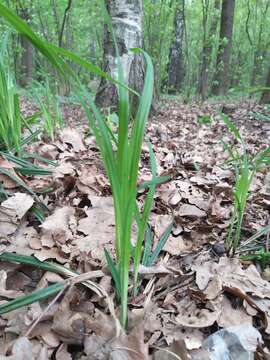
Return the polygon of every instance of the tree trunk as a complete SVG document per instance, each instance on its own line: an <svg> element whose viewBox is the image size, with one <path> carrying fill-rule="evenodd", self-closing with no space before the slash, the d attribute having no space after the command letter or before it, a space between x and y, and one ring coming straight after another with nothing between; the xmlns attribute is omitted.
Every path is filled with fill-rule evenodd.
<svg viewBox="0 0 270 360"><path fill-rule="evenodd" d="M33 67L34 69L33 62L33 47L31 43L23 36L21 36L21 45L22 49L21 62L21 73L19 78L19 82L21 86L25 86L30 83L33 78Z"/></svg>
<svg viewBox="0 0 270 360"><path fill-rule="evenodd" d="M269 66L266 82L265 87L268 88L264 90L261 96L260 103L262 104L266 104L270 103L270 66Z"/></svg>
<svg viewBox="0 0 270 360"><path fill-rule="evenodd" d="M129 51L129 49L138 47L141 48L143 43L142 22L143 15L142 0L106 0L107 9L111 19L119 51L120 59L124 70L125 82L132 88L140 92L143 86L144 70L143 59L141 55L136 55ZM117 63L117 57L114 44L110 33L107 26L105 25L104 41L103 70L110 74L113 78L117 79L118 74ZM112 83L103 78L102 78L97 92L95 102L101 107L115 107L118 102L118 96L117 87Z"/></svg>
<svg viewBox="0 0 270 360"><path fill-rule="evenodd" d="M174 39L172 43L169 56L168 71L168 81L167 79L168 93L173 94L180 91L182 83L184 76L184 71L183 48L184 26L185 17L184 16L183 5L181 9L179 6L176 10L174 21Z"/></svg>
<svg viewBox="0 0 270 360"><path fill-rule="evenodd" d="M220 0L215 0L214 7L214 12L211 24L208 35L206 33L206 25L209 15L210 14L205 14L206 18L205 20L204 31L205 35L204 36L204 41L203 46L200 72L198 88L198 92L202 100L205 100L207 95L209 82L209 75L211 63L211 57L213 50L214 41L213 38L216 34L219 17L220 9ZM208 11L208 9L205 10Z"/></svg>
<svg viewBox="0 0 270 360"><path fill-rule="evenodd" d="M257 17L258 7L261 5L256 0L255 7L255 14L256 20L254 26L255 28L253 32L256 34L256 27L259 28L258 33L258 37L257 35L258 40L256 42L256 37L252 39L248 29L250 13L251 13L250 4L248 0L248 17L246 23L246 33L247 31L249 41L253 50L253 60L252 73L251 77L250 86L253 87L257 85L257 81L259 77L262 73L263 68L262 66L263 64L261 60L263 57L264 47L262 43L263 36L263 32L265 27L265 20L268 16L268 12L270 5L270 1L268 0L265 5L265 7L261 6L261 13L259 27L257 23Z"/></svg>
<svg viewBox="0 0 270 360"><path fill-rule="evenodd" d="M34 50L32 45L25 36L21 35L20 34L19 39L20 43L22 52L19 61L20 63L19 68L20 73L18 77L18 81L20 85L24 87L25 86L30 83L33 78L34 62ZM30 22L31 18L30 11L27 7L24 8L21 7L17 9L18 12L20 17L24 19L26 22Z"/></svg>
<svg viewBox="0 0 270 360"><path fill-rule="evenodd" d="M221 19L220 30L219 47L218 51L216 67L216 71L213 84L213 91L212 89L214 95L222 95L226 94L228 88L229 80L229 71L230 57L232 44L233 24L234 16L235 0L223 0L222 3Z"/></svg>

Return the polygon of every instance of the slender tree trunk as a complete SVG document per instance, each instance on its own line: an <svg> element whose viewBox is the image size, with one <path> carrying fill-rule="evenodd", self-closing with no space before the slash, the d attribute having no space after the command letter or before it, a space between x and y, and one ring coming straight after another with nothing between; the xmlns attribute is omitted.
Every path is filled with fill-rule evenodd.
<svg viewBox="0 0 270 360"><path fill-rule="evenodd" d="M256 1L255 6L255 14L256 18L254 26L255 27L254 31L256 34L256 28L258 27L258 32L257 41L254 39L252 40L248 29L250 13L251 13L250 4L248 0L248 17L246 23L248 38L253 50L253 62L251 79L250 84L251 87L256 86L259 77L262 73L262 64L261 59L263 56L264 47L262 43L263 36L263 32L265 28L265 21L268 16L268 12L270 5L270 1L268 0L266 3L264 8L262 7L259 26L258 26L257 21L258 5L259 7L258 1Z"/></svg>
<svg viewBox="0 0 270 360"><path fill-rule="evenodd" d="M266 104L270 103L270 64L269 67L266 81L265 86L267 89L264 90L261 97L260 102L262 104Z"/></svg>
<svg viewBox="0 0 270 360"><path fill-rule="evenodd" d="M183 3L182 6L177 8L176 11L174 21L174 39L172 43L169 56L168 71L168 79L167 84L169 93L175 93L180 91L184 76L184 68L183 49L184 27L184 20L185 22L183 7Z"/></svg>
<svg viewBox="0 0 270 360"><path fill-rule="evenodd" d="M34 50L32 45L28 40L27 38L20 34L19 39L20 43L22 52L19 61L20 62L19 69L20 73L18 77L18 81L20 85L24 87L25 86L30 83L33 78L34 62ZM30 9L25 7L22 7L20 3L20 7L18 8L17 9L19 16L23 18L26 22L30 22L31 18Z"/></svg>
<svg viewBox="0 0 270 360"><path fill-rule="evenodd" d="M131 48L142 47L143 42L142 21L143 15L142 0L106 0L107 7L112 23L119 51L120 59L123 65L125 80L128 85L135 90L139 91L143 88L144 70L143 59L141 55L136 55L129 51ZM104 32L104 43L103 66L104 71L110 74L113 78L117 79L117 57L112 37L106 25L105 27ZM116 106L118 101L118 93L115 85L103 78L100 83L96 97L96 103L101 107L105 107Z"/></svg>
<svg viewBox="0 0 270 360"><path fill-rule="evenodd" d="M31 43L23 36L21 38L22 55L21 58L21 74L19 78L19 82L21 86L25 86L30 83L33 78L33 71L34 67L33 56L33 47Z"/></svg>
<svg viewBox="0 0 270 360"><path fill-rule="evenodd" d="M63 18L60 30L58 39L58 43L59 47L62 47L63 43L64 32L66 23L68 19L68 13L70 9L72 4L72 0L68 0L67 7L65 9ZM68 41L67 38L66 41ZM67 35L69 35L68 33Z"/></svg>
<svg viewBox="0 0 270 360"><path fill-rule="evenodd" d="M215 0L214 7L214 12L211 23L208 35L206 33L206 25L209 15L210 14L205 14L204 34L204 41L203 46L200 72L198 88L198 92L202 99L205 100L207 95L209 82L209 77L211 62L211 57L213 50L214 41L213 38L216 34L220 11L220 0ZM206 13L209 9L205 9Z"/></svg>
<svg viewBox="0 0 270 360"><path fill-rule="evenodd" d="M235 0L223 0L222 3L221 20L220 31L219 46L217 58L216 69L212 90L214 95L222 95L226 94L228 88L229 80L229 71L230 57L232 44L233 24L234 16Z"/></svg>

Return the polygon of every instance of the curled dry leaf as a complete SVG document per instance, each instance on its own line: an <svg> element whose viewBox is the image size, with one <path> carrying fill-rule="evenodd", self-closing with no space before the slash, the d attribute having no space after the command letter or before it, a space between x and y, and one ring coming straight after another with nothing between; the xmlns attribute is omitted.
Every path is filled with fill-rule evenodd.
<svg viewBox="0 0 270 360"><path fill-rule="evenodd" d="M145 274L143 275L152 274L172 274L172 271L165 266L166 265L161 264L160 265L148 266L139 265L139 269L138 270L139 274ZM130 270L133 271L133 268Z"/></svg>
<svg viewBox="0 0 270 360"><path fill-rule="evenodd" d="M204 339L204 335L203 332L196 328L189 328L178 326L169 322L165 319L165 323L162 330L164 336L167 344L169 345L171 344L175 341L183 340L185 343L185 345L188 350L192 350L200 348Z"/></svg>
<svg viewBox="0 0 270 360"><path fill-rule="evenodd" d="M206 212L197 207L198 206L187 204L185 204L180 207L178 212L179 216L194 218L201 218L206 217Z"/></svg>
<svg viewBox="0 0 270 360"><path fill-rule="evenodd" d="M53 214L47 217L46 219L40 226L42 229L42 233L41 242L45 241L46 238L48 242L50 240L64 244L69 240L73 238L73 235L70 226L71 222L74 221L74 216L75 212L74 208L67 206L63 207L55 210Z"/></svg>
<svg viewBox="0 0 270 360"><path fill-rule="evenodd" d="M6 289L7 273L3 270L1 270L0 273L0 296L10 299L13 299L23 295L23 292L15 290L8 290Z"/></svg>
<svg viewBox="0 0 270 360"><path fill-rule="evenodd" d="M72 356L71 356L70 352L67 351L67 346L66 344L62 344L57 351L55 357L56 360L72 360Z"/></svg>
<svg viewBox="0 0 270 360"><path fill-rule="evenodd" d="M77 152L83 151L85 150L85 146L83 142L82 136L76 129L67 127L61 131L60 137L63 142L69 144L73 147L74 151Z"/></svg>
<svg viewBox="0 0 270 360"><path fill-rule="evenodd" d="M156 215L153 220L155 238L154 236L154 248L157 244L158 239L162 236L162 235L165 230L170 224L172 221L172 217L169 215ZM180 236L176 237L174 237L170 235L163 249L165 251L172 255L178 255L185 247L185 246L181 237Z"/></svg>
<svg viewBox="0 0 270 360"><path fill-rule="evenodd" d="M73 242L78 248L81 252L86 253L91 253L93 258L99 260L104 258L104 246L108 246L109 250L111 248L114 241L114 213L112 197L106 197L104 198L96 196L92 196L91 199L92 207L86 211L87 217L80 220L78 226L78 231L88 236L84 237L81 237Z"/></svg>
<svg viewBox="0 0 270 360"><path fill-rule="evenodd" d="M36 357L34 357L33 348L32 342L31 342L25 337L19 337L15 342L12 348L12 355L8 356L0 356L0 360L32 360Z"/></svg>
<svg viewBox="0 0 270 360"><path fill-rule="evenodd" d="M33 198L30 195L22 193L16 193L10 197L6 200L1 203L0 208L0 232L1 236L5 236L13 234L17 229L21 219L22 219L29 209L33 206L34 202Z"/></svg>
<svg viewBox="0 0 270 360"><path fill-rule="evenodd" d="M0 173L0 184L3 184L3 187L6 189L13 189L17 187L17 183L9 177L5 175ZM1 156L0 157L0 167L4 168L7 172L8 170L10 174L14 176L17 176L16 172L14 171L14 167L10 162L6 160Z"/></svg>
<svg viewBox="0 0 270 360"><path fill-rule="evenodd" d="M210 326L214 324L215 321L217 321L219 314L217 311L213 312L207 309L200 309L196 307L195 307L192 312L185 312L179 313L176 318L176 324L183 327L192 328L205 328Z"/></svg>
<svg viewBox="0 0 270 360"><path fill-rule="evenodd" d="M170 347L166 348L159 349L154 355L154 360L177 360L175 359L188 360L189 358L187 353L187 349L184 341L182 340L177 340L179 341L174 341Z"/></svg>
<svg viewBox="0 0 270 360"><path fill-rule="evenodd" d="M15 193L14 195L10 197L6 200L2 202L1 207L1 208L6 210L7 211L14 211L15 216L19 219L23 219L22 218L31 207L33 206L34 202L33 198L29 195L24 193Z"/></svg>
<svg viewBox="0 0 270 360"><path fill-rule="evenodd" d="M254 295L260 298L270 298L270 283L262 279L258 271L254 265L250 265L247 269L243 269L241 262L237 258L232 259L224 257L219 259L219 263L217 263L210 261L200 265L193 265L192 269L196 272L196 282L200 290L209 294L208 286L211 286L211 282L214 277L218 277L222 283L222 287L226 286L227 287L236 288L240 289L243 293Z"/></svg>
<svg viewBox="0 0 270 360"><path fill-rule="evenodd" d="M71 163L63 162L59 164L58 165L58 166L53 169L53 178L56 179L60 179L67 175L74 175L75 173L74 167Z"/></svg>
<svg viewBox="0 0 270 360"><path fill-rule="evenodd" d="M244 325L242 324L252 325L252 316L248 315L246 311L241 307L242 308L237 308L233 307L229 299L225 296L223 296L221 301L220 304L220 315L217 321L218 326L223 328L227 328L231 326Z"/></svg>
<svg viewBox="0 0 270 360"><path fill-rule="evenodd" d="M144 342L144 337L143 324L134 327L128 334L122 333L119 337L115 337L115 331L112 320L107 317L107 321L102 314L103 320L102 322L95 322L92 324L93 334L86 338L84 343L86 354L93 360L106 360L109 358L112 360L148 360L148 346Z"/></svg>

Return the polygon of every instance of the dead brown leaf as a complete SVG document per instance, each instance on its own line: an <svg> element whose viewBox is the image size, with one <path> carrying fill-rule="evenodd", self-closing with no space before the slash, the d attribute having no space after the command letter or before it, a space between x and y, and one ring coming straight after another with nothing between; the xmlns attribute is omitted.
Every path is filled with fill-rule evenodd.
<svg viewBox="0 0 270 360"><path fill-rule="evenodd" d="M65 206L55 210L53 214L47 217L46 219L40 226L42 229L42 233L41 242L43 243L49 241L57 242L61 244L65 244L69 240L73 239L73 234L71 230L71 224L75 221L74 218L75 211L73 207ZM48 242L44 244L48 246Z"/></svg>
<svg viewBox="0 0 270 360"><path fill-rule="evenodd" d="M69 144L73 147L74 151L77 152L83 151L85 150L85 146L83 142L82 136L76 129L67 127L61 131L60 137L63 142Z"/></svg>

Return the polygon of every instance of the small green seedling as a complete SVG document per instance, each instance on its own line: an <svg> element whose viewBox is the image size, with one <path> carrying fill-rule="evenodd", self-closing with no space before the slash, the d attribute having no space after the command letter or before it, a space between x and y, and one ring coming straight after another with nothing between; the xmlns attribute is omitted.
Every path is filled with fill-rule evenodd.
<svg viewBox="0 0 270 360"><path fill-rule="evenodd" d="M223 142L224 147L228 152L230 156L229 162L233 167L235 174L235 185L233 194L234 198L233 207L233 212L231 222L226 241L226 245L228 252L234 254L241 241L241 233L242 225L247 203L250 193L250 187L253 179L257 171L263 166L270 164L270 146L254 155L250 155L247 150L243 139L235 124L230 121L228 117L222 114L222 118L228 129L234 136L241 148L241 151L236 147Z"/></svg>
<svg viewBox="0 0 270 360"><path fill-rule="evenodd" d="M213 120L210 114L205 114L207 115L198 116L197 119L198 124L203 125L211 125L213 121Z"/></svg>

